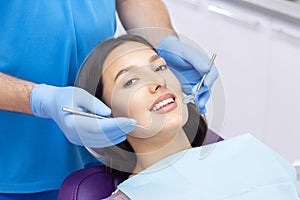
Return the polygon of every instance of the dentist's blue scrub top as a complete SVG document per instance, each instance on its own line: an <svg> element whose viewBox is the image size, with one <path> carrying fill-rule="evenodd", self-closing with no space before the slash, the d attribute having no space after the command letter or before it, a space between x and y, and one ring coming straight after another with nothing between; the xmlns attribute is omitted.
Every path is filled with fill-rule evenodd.
<svg viewBox="0 0 300 200"><path fill-rule="evenodd" d="M44 83L57 86L63 86L72 85L81 64L90 51L102 40L113 36L116 27L115 16L115 0L109 0L30 0L26 1L12 0L6 1L0 0L0 71L13 76L38 83ZM50 119L44 119L24 114L0 111L0 193L27 193L58 189L64 178L73 171L84 167L84 165L95 160L83 148L70 144L56 124Z"/></svg>

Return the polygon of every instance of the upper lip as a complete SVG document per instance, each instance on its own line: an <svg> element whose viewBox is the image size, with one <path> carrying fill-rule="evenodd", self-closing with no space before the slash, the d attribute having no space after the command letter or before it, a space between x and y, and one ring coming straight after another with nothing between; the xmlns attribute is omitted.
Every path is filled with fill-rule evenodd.
<svg viewBox="0 0 300 200"><path fill-rule="evenodd" d="M172 93L168 93L163 95L162 95L156 99L152 105L151 104L150 110L157 104L160 102L162 102L164 100L171 98L175 99L175 95L171 94Z"/></svg>

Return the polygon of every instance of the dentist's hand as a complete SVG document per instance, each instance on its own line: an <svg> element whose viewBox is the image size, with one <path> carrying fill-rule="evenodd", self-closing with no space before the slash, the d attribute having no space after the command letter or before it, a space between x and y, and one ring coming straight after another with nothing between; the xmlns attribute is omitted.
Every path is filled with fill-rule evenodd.
<svg viewBox="0 0 300 200"><path fill-rule="evenodd" d="M44 118L52 118L58 125L70 142L78 145L82 145L96 148L100 148L120 143L126 139L126 134L136 128L131 124L138 124L135 120L127 118L121 118L99 119L82 116L62 111L63 107L81 111L85 111L87 110L93 113L103 116L108 116L111 114L111 110L106 105L96 98L84 90L76 87L57 87L41 84L34 87L32 90L30 98L30 106L33 113L36 116Z"/></svg>
<svg viewBox="0 0 300 200"><path fill-rule="evenodd" d="M213 65L210 71L209 70L209 62L211 58L209 57L199 50L180 41L181 40L174 36L167 36L161 40L157 48L158 54L164 58L170 68L174 73L179 80L183 89L186 94L195 94L197 86L205 72L209 72L208 74L201 88L200 92L196 95L195 103L200 113L205 114L206 110L205 106L210 96L210 90L218 76L217 66Z"/></svg>

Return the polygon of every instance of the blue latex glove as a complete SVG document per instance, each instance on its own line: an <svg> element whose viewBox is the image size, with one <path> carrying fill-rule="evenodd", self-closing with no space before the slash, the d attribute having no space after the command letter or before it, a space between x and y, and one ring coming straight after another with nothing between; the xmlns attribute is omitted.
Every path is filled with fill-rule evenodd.
<svg viewBox="0 0 300 200"><path fill-rule="evenodd" d="M195 103L200 113L205 114L206 110L205 106L210 96L210 90L218 76L217 66L213 65L210 71L208 65L211 58L199 50L195 48L180 41L181 40L174 36L167 36L161 40L157 48L158 54L164 58L170 68L179 80L181 84L183 90L187 95L191 94L195 94L197 86L205 72L209 72L202 86L200 92L196 96Z"/></svg>
<svg viewBox="0 0 300 200"><path fill-rule="evenodd" d="M136 128L131 124L138 124L135 120L127 118L121 118L99 119L82 116L62 111L63 107L81 111L89 110L91 112L103 116L107 116L111 115L111 110L102 102L81 88L71 87L57 87L41 84L34 87L31 93L30 100L30 104L33 114L36 116L44 118L52 118L58 125L70 142L77 145L82 145L96 148L100 148L120 143L126 139L126 134Z"/></svg>

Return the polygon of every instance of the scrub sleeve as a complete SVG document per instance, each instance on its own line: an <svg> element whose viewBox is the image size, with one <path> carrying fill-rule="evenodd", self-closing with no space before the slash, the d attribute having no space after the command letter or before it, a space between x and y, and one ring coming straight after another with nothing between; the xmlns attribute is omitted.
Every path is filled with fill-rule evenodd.
<svg viewBox="0 0 300 200"><path fill-rule="evenodd" d="M115 13L115 0L95 0L73 1L50 0L28 1L11 0L9 1L0 1L0 22L1 26L0 33L0 72L38 83L44 83L57 86L67 86L73 84L78 70L81 64L90 51L101 41L113 36L116 28ZM50 119L43 119L28 115L11 112L0 111L0 193L30 193L57 190L66 176L72 172L95 160L84 148L73 145L68 141L55 123Z"/></svg>

